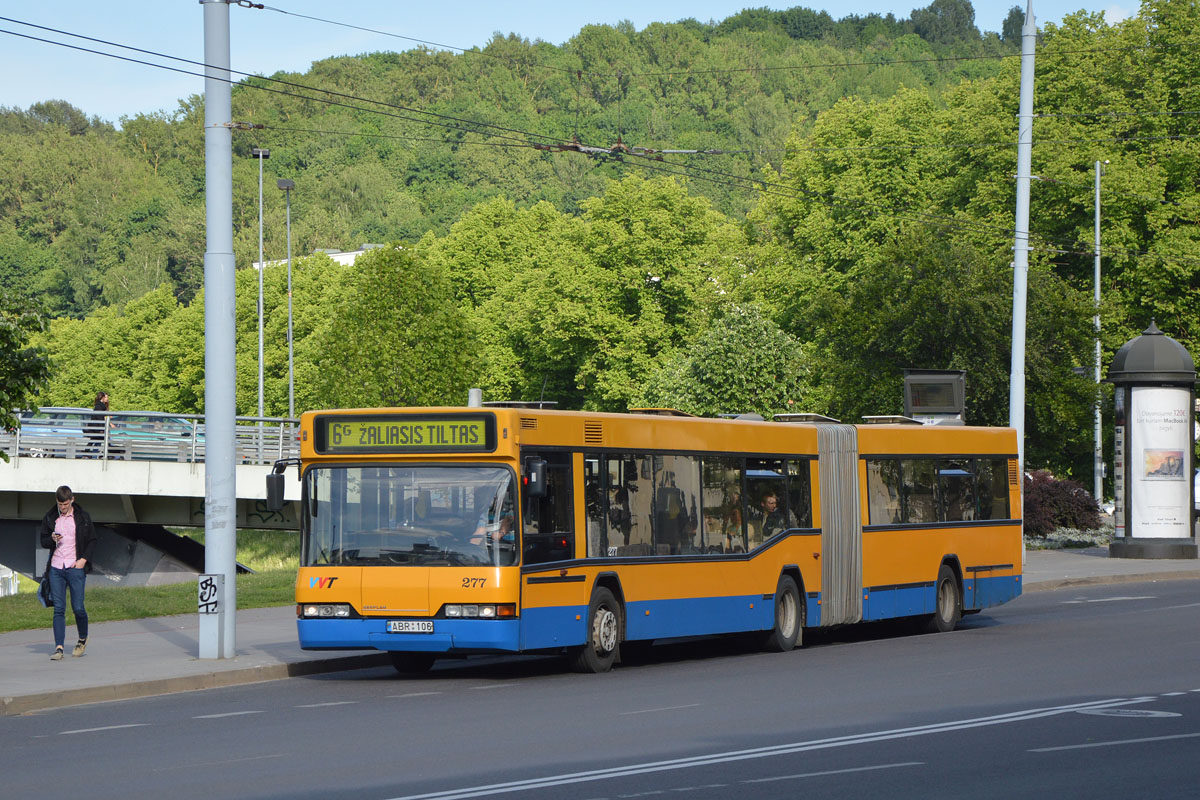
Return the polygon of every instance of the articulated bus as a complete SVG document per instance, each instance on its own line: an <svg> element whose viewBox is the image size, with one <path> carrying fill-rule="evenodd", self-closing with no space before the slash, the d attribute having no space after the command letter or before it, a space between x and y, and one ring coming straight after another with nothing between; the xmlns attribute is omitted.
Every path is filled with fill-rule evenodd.
<svg viewBox="0 0 1200 800"><path fill-rule="evenodd" d="M564 652L577 671L601 672L657 640L738 633L772 651L788 651L802 642L803 629L910 616L929 632L950 631L964 614L1004 603L1022 592L1021 504L1015 432L1011 429L890 423L872 424L696 418L674 413L591 413L498 405L481 407L334 410L302 415L300 459L278 462L268 481L268 502L281 508L286 468L296 462L300 469L302 558L296 588L299 641L304 650L374 649L388 652L399 672L425 671L439 658L488 653Z"/></svg>

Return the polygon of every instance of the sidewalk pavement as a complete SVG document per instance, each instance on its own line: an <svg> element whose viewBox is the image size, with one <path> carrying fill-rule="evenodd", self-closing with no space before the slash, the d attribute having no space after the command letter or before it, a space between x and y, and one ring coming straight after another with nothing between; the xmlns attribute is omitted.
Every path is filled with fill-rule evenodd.
<svg viewBox="0 0 1200 800"><path fill-rule="evenodd" d="M205 660L198 659L198 614L91 624L87 653L79 659L70 655L75 639L74 625L68 624L65 659L51 663L53 639L49 628L0 634L0 716L26 713L51 708L258 682L296 676L386 665L390 660L381 652L305 652L297 644L294 606L237 611L236 658ZM1200 560L1109 559L1106 547L1077 550L1029 551L1023 571L1024 592L1053 590L1083 585L1169 579L1200 579Z"/></svg>

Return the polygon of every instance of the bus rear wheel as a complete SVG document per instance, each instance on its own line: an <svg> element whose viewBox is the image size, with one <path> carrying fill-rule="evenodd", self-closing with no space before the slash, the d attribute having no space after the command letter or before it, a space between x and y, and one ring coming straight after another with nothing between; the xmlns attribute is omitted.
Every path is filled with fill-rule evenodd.
<svg viewBox="0 0 1200 800"><path fill-rule="evenodd" d="M935 612L924 619L923 628L926 633L942 633L954 630L962 615L962 597L954 571L950 566L943 564L939 570L935 594Z"/></svg>
<svg viewBox="0 0 1200 800"><path fill-rule="evenodd" d="M802 637L803 612L798 589L793 578L787 575L782 575L777 586L774 601L774 626L764 639L763 648L771 652L787 652L796 647Z"/></svg>
<svg viewBox="0 0 1200 800"><path fill-rule="evenodd" d="M432 654L407 652L389 651L391 662L396 671L402 674L411 674L428 672L436 659Z"/></svg>
<svg viewBox="0 0 1200 800"><path fill-rule="evenodd" d="M587 621L587 642L582 646L574 649L570 655L572 670L584 673L598 673L610 670L614 662L617 652L622 610L611 591L603 587L597 587L593 593L589 605Z"/></svg>

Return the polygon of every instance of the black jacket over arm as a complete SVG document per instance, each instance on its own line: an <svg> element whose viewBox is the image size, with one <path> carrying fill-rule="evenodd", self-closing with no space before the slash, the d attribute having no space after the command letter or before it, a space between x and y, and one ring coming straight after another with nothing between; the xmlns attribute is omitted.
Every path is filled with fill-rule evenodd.
<svg viewBox="0 0 1200 800"><path fill-rule="evenodd" d="M93 563L93 554L97 539L90 515L76 502L73 507L73 516L75 521L76 535L76 557L86 559L85 572L91 572ZM55 522L59 514L56 506L50 509L42 519L40 530L40 542L42 547L54 551L56 544L52 537L55 527Z"/></svg>

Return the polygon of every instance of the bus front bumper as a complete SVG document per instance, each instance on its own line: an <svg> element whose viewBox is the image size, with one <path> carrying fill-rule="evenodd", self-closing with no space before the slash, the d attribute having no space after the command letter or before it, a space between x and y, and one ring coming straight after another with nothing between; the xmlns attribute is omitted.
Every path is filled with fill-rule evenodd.
<svg viewBox="0 0 1200 800"><path fill-rule="evenodd" d="M359 619L297 619L298 636L301 648L307 650L358 649L433 653L514 652L519 651L520 631L520 620L435 619L433 633L387 633L385 618L363 618Z"/></svg>

